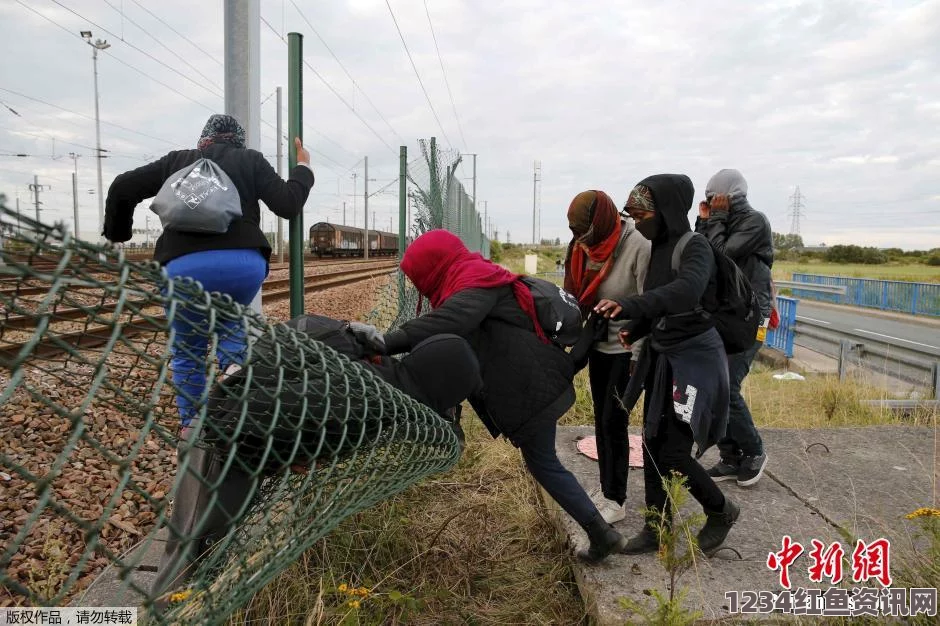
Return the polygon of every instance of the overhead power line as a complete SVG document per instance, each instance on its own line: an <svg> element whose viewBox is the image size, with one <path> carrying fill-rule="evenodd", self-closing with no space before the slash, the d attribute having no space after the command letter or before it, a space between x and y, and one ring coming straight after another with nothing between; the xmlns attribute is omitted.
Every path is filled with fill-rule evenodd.
<svg viewBox="0 0 940 626"><path fill-rule="evenodd" d="M224 63L215 57L176 29L145 6L136 0L132 0L133 3L146 12L169 29L205 55L214 62L220 66L224 67Z"/></svg>
<svg viewBox="0 0 940 626"><path fill-rule="evenodd" d="M184 94L178 90L158 80L148 73L143 71L124 61L114 54L109 54L108 57L120 63L171 91L192 102L215 113L214 109ZM41 13L20 0L16 0L17 3L74 37L84 41L78 34Z"/></svg>
<svg viewBox="0 0 940 626"><path fill-rule="evenodd" d="M382 114L368 95L360 86L337 56L319 33L300 8L293 0L290 0L291 4L319 40L338 64L355 87L359 90L376 113L389 129L403 144L407 142L396 131Z"/></svg>
<svg viewBox="0 0 940 626"><path fill-rule="evenodd" d="M430 29L439 61L447 90L450 100L460 136L466 152L467 144L463 133L452 92L449 83L442 59L429 10L427 0L424 0L424 5L428 19Z"/></svg>
<svg viewBox="0 0 940 626"><path fill-rule="evenodd" d="M415 73L420 86L425 96L435 120L436 120L444 138L448 145L452 147L451 143L438 116L418 71L415 63L406 43L393 10L388 0L385 1L393 21L407 55Z"/></svg>
<svg viewBox="0 0 940 626"><path fill-rule="evenodd" d="M147 57L167 69L200 88L218 97L223 98L223 94L212 90L210 88L157 58L130 42L106 28L90 20L69 7L63 4L58 0L51 0L52 2L73 14L80 19L87 22L96 28L117 39L120 39L124 44Z"/></svg>

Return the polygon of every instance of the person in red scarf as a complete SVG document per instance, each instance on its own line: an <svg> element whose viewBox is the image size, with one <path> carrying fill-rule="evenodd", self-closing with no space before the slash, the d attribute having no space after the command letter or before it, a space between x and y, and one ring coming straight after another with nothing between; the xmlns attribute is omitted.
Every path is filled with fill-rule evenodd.
<svg viewBox="0 0 940 626"><path fill-rule="evenodd" d="M469 251L455 234L436 229L418 237L406 251L400 268L434 309L430 312L407 322L383 337L389 355L406 352L427 338L441 333L458 335L468 341L478 358L483 380L483 388L468 399L472 407L494 437L503 436L520 448L527 468L534 478L588 534L590 547L577 553L579 557L589 562L596 562L625 547L625 539L608 524L577 480L560 462L555 451L556 422L574 403L574 363L565 351L547 340L538 322L531 293L515 274Z"/></svg>
<svg viewBox="0 0 940 626"><path fill-rule="evenodd" d="M588 315L600 299L621 300L641 293L649 262L651 243L636 231L632 218L621 217L612 199L604 191L590 190L579 193L570 204L567 217L573 237L569 244L565 265L564 288L577 298L594 338L588 357L589 378L593 405L601 490L602 496L599 509L607 522L614 523L624 519L629 457L627 425L628 415L618 400L625 391L643 343L637 340L629 351L620 342L617 335L627 321L609 321L604 316Z"/></svg>

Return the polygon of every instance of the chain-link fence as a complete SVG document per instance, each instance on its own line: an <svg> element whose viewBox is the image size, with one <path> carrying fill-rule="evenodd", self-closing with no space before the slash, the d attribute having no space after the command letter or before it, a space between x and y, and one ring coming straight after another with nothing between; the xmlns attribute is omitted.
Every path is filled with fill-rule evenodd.
<svg viewBox="0 0 940 626"><path fill-rule="evenodd" d="M442 150L433 138L429 141L419 141L421 156L408 163L408 178L412 185L409 195L416 212L413 221L416 235L438 228L443 228L457 235L471 251L480 252L485 258L489 258L489 241L486 236L482 217L474 205L474 201L455 174L462 159L461 153L451 150Z"/></svg>
<svg viewBox="0 0 940 626"><path fill-rule="evenodd" d="M438 414L379 379L368 369L282 324L271 324L225 297L207 293L192 280L170 280L157 264L127 261L120 252L75 240L60 226L50 227L20 217L21 231L6 239L0 258L0 588L0 605L58 606L79 601L84 591L108 569L129 604L145 607L159 623L218 624L345 518L455 464L460 446L451 427ZM204 385L194 388L177 383L170 364L175 343L189 332L204 337L209 359L202 355ZM372 322L387 328L415 314L416 294L401 278L393 282L372 315ZM174 397L185 394L196 409L191 429L182 437ZM144 567L144 554L156 550L172 556L161 567L155 588L153 565ZM232 348L234 336L255 337L238 349ZM17 218L0 207L1 222ZM223 373L226 361L236 365Z"/></svg>

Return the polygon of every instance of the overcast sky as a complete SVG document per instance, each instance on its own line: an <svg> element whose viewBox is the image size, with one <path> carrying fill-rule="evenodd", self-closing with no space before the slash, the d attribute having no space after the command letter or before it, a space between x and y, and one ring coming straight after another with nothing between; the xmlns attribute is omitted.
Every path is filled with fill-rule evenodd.
<svg viewBox="0 0 940 626"><path fill-rule="evenodd" d="M417 139L436 136L442 146L478 155L478 192L503 240L532 240L533 160L541 161L541 236L568 238L566 210L571 198L583 189L603 189L621 206L631 186L647 175L664 172L688 173L700 199L709 176L724 166L740 169L749 182L751 204L768 215L775 232L790 232L789 200L798 184L804 197L801 230L806 244L852 243L922 249L940 246L940 0L917 2L876 0L680 1L426 0L440 52L438 59L424 0L389 1L430 100L425 97L384 0L316 1L292 0L261 0L261 91L263 120L275 124L274 88L287 83L286 31L304 33L304 57L322 77L304 69L304 132L318 180L305 209L305 226L324 219L341 222L343 201L352 221L354 171L358 174L357 218L362 216L362 157L368 154L373 190L397 177L398 146L406 142L411 158L418 155ZM208 114L223 111L223 2L163 0L0 0L0 36L6 52L0 61L0 190L31 213L29 184L38 173L46 219L72 220L71 152L77 152L82 234L97 225L94 112L91 50L77 34L88 29L112 45L99 55L102 133L105 190L115 175L195 142ZM386 230L398 196L381 193L370 199L379 227ZM264 124L261 149L274 160L276 132ZM134 226L143 229L149 210L138 208ZM469 156L460 175L470 187Z"/></svg>

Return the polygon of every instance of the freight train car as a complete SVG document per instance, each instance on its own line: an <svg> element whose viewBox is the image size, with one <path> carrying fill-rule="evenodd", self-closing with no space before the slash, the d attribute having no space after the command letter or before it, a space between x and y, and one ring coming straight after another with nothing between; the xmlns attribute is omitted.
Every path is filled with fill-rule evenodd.
<svg viewBox="0 0 940 626"><path fill-rule="evenodd" d="M359 228L320 222L310 227L309 234L309 248L311 252L319 257L327 256L338 257L344 256L363 257L363 230ZM398 235L393 233L369 230L369 256L373 257L398 255Z"/></svg>

